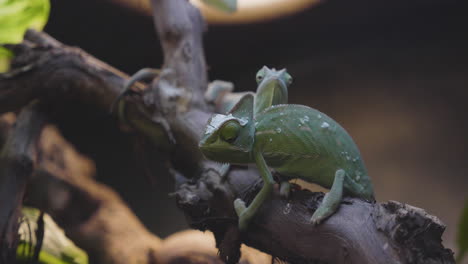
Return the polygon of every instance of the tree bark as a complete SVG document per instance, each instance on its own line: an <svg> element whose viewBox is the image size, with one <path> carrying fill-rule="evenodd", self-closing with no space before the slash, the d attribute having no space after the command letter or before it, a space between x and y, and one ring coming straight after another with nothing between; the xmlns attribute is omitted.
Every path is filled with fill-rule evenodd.
<svg viewBox="0 0 468 264"><path fill-rule="evenodd" d="M145 89L137 85L139 93L125 98L124 111L125 118L136 131L148 137L173 165L178 183L176 192L177 204L187 215L189 223L195 228L214 231L222 260L233 264L239 259L241 243L245 243L284 260L297 263L454 263L452 252L441 245L441 235L445 227L436 217L428 215L421 209L394 202L370 204L359 200L346 198L337 213L318 226L311 225L308 220L320 202L323 194L294 189L289 200L280 199L276 191L262 208L247 232L240 234L237 229L237 218L233 208L233 199L240 197L247 201L252 198L261 185L257 171L235 166L225 178L221 179L218 165L203 158L197 146L207 120L213 112L213 108L202 99L207 80L202 43L203 22L198 11L185 0L152 0L153 15L164 53L164 63L161 74ZM71 48L59 43L43 33L29 31L23 44L10 46L16 54L11 72L0 76L0 112L17 110L33 99L38 98L51 103L73 99L95 105L99 109L107 111L126 80L125 75L76 48ZM78 222L71 222L71 228L77 228ZM196 179L195 183L186 181L187 178ZM98 230L103 225L95 225ZM108 242L104 239L98 243ZM91 213L88 218L96 215Z"/></svg>
<svg viewBox="0 0 468 264"><path fill-rule="evenodd" d="M0 154L0 263L11 263L15 258L18 239L18 221L21 207L27 183L33 171L33 167L34 157L32 147L40 133L45 121L45 117L41 112L39 102L33 102L23 109L19 115L14 129L6 139Z"/></svg>

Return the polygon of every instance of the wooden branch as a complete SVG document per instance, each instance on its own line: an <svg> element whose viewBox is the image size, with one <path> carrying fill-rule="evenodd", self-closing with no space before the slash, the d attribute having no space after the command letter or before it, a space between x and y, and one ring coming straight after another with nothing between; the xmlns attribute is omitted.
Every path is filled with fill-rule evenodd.
<svg viewBox="0 0 468 264"><path fill-rule="evenodd" d="M8 136L0 154L0 263L11 263L15 260L18 235L18 221L26 185L30 177L33 170L34 155L31 148L39 134L45 122L45 118L37 102L33 102L20 113L14 129Z"/></svg>
<svg viewBox="0 0 468 264"><path fill-rule="evenodd" d="M22 43L15 45L5 45L15 53L11 71L0 75L0 113L18 110L33 99L39 98L44 102L57 107L70 101L77 101L87 105L91 105L108 113L110 107L121 91L128 76L116 69L96 59L80 49L66 46L44 33L28 30ZM125 97L128 103L126 108L130 124L147 136L158 149L169 150L173 141L165 119L156 113L152 120L145 104L140 101L135 102L133 97ZM136 83L134 87L136 92L141 92L144 87L141 83Z"/></svg>
<svg viewBox="0 0 468 264"><path fill-rule="evenodd" d="M4 45L13 51L16 56L13 61L11 71L0 75L0 113L17 110L33 99L39 97L47 101L52 101L72 99L92 104L102 108L109 107L112 101L118 94L121 88L121 80L127 76L121 72L94 58L77 48L67 47L45 34L30 30L26 33L24 42L17 45ZM81 89L73 89L78 86ZM94 85L100 83L99 87Z"/></svg>
<svg viewBox="0 0 468 264"><path fill-rule="evenodd" d="M429 215L422 209L392 201L381 204L372 204L357 199L345 198L337 213L318 226L313 226L310 222L311 217L323 197L323 193L315 193L305 190L295 189L288 200L281 198L277 189L267 202L263 205L246 232L240 236L229 232L226 227L237 222L233 208L234 198L241 197L248 201L252 199L261 186L261 181L256 171L237 168L232 171L226 179L222 180L213 172L207 174L197 184L182 184L176 194L179 207L184 210L193 228L213 230L220 241L219 247L229 250L229 245L224 245L224 240L231 242L239 239L248 245L293 263L380 263L454 263L453 252L441 245L441 237L446 226L436 217Z"/></svg>
<svg viewBox="0 0 468 264"><path fill-rule="evenodd" d="M164 68L172 73L167 75L162 80L172 87L167 87L162 91L180 89L184 93L176 98L177 102L174 106L181 111L189 110L189 104L191 104L191 108L206 109L206 104L204 101L204 92L207 86L207 75L206 66L202 42L202 34L205 28L205 24L199 11L192 5L185 0L151 0L153 12L153 20L163 49L164 57ZM173 93L165 95L173 98Z"/></svg>

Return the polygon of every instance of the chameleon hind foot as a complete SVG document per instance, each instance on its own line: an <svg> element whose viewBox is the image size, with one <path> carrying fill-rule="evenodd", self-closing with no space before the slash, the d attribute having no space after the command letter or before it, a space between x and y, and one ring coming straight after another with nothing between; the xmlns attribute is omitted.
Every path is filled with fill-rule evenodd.
<svg viewBox="0 0 468 264"><path fill-rule="evenodd" d="M343 188L343 184L345 176L345 171L341 169L336 171L334 181L332 186L330 190L324 197L320 205L311 217L310 221L314 226L319 224L328 217L335 213L339 206L342 199Z"/></svg>
<svg viewBox="0 0 468 264"><path fill-rule="evenodd" d="M247 208L245 202L239 198L237 198L234 202L234 207L237 214L239 218L238 226L241 231L245 230L247 228L249 221L248 216L247 218L245 212L246 214Z"/></svg>
<svg viewBox="0 0 468 264"><path fill-rule="evenodd" d="M234 202L234 207L237 214L239 216L243 214L245 212L246 208L245 202L239 198L237 198Z"/></svg>

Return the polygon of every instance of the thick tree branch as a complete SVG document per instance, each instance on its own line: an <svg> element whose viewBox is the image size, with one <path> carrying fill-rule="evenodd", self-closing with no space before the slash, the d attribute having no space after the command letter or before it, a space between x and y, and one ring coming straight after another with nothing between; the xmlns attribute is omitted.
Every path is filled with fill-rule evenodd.
<svg viewBox="0 0 468 264"><path fill-rule="evenodd" d="M24 42L17 45L5 45L16 54L12 63L12 71L0 75L0 113L18 110L34 98L39 98L43 101L59 107L69 101L80 102L86 105L91 105L103 111L109 111L111 105L120 93L128 76L91 56L85 52L77 48L65 46L46 34L30 30L26 33ZM144 104L139 101L135 103L129 103L127 110L131 124L145 134L159 149L170 149L173 141L164 118L159 115L155 114L152 121ZM145 87L140 83L136 83L135 90L140 92ZM132 102L134 98L128 96L127 101Z"/></svg>
<svg viewBox="0 0 468 264"><path fill-rule="evenodd" d="M162 45L164 56L164 69L171 71L171 74L165 76L164 80L168 82L172 89L179 89L183 91L178 97L176 106L180 111L188 110L188 104L192 104L192 108L206 109L206 105L203 95L207 85L207 77L206 66L202 42L202 35L205 25L200 13L195 7L184 0L175 0L171 1L163 0L152 0L153 17L155 26Z"/></svg>
<svg viewBox="0 0 468 264"><path fill-rule="evenodd" d="M20 112L14 129L11 134L7 137L0 153L0 263L11 263L15 258L18 229L18 221L26 185L33 171L34 153L32 148L45 122L45 118L37 102L34 102Z"/></svg>
<svg viewBox="0 0 468 264"><path fill-rule="evenodd" d="M311 216L320 203L324 194L295 189L288 200L281 198L277 190L263 206L246 232L241 238L244 243L280 258L295 263L454 263L452 251L441 246L441 235L446 227L435 217L427 214L424 210L392 201L384 204L371 204L357 199L345 198L338 212L317 227L310 223ZM261 186L261 181L255 170L251 170L249 176L243 169L234 169L225 180L221 181L215 173L208 174L195 185L185 184L176 192L179 206L185 211L192 226L196 228L214 230L220 238L226 235L233 236L222 228L236 219L232 206L234 199L241 196L250 201ZM233 239L230 237L223 237L229 241Z"/></svg>

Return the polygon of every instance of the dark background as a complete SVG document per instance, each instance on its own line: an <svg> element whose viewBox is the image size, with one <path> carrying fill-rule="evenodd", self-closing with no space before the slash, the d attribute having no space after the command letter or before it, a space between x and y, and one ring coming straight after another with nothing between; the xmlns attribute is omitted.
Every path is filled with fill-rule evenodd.
<svg viewBox="0 0 468 264"><path fill-rule="evenodd" d="M464 203L468 197L467 135L468 67L467 8L463 1L400 0L396 1L354 0L331 0L292 16L262 23L222 26L210 25L204 40L210 79L222 79L234 82L238 90L255 90L255 72L263 65L280 68L286 67L295 80L290 89L290 102L312 106L331 116L346 128L358 144L374 184L378 201L396 200L420 207L437 216L448 226L444 236L445 245L455 250L456 226ZM185 220L168 194L172 190L170 177L162 171L157 173L156 185L149 184L141 169L140 157L135 157L128 135L119 132L115 122L107 115L82 105L80 111L64 109L60 128L79 150L95 160L97 167L97 177L117 190L150 230L163 237L186 227ZM129 74L143 67L159 67L163 61L151 18L105 1L73 1L53 0L50 20L45 31L66 44L80 47L96 57Z"/></svg>

